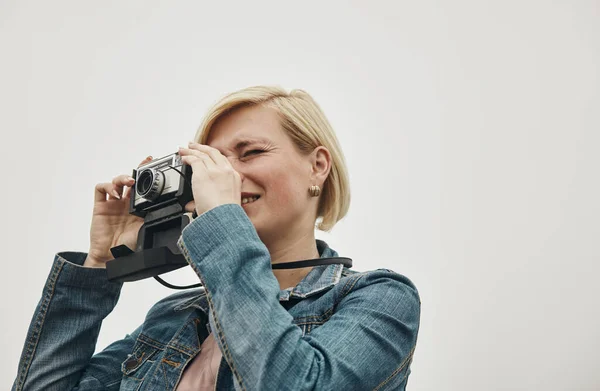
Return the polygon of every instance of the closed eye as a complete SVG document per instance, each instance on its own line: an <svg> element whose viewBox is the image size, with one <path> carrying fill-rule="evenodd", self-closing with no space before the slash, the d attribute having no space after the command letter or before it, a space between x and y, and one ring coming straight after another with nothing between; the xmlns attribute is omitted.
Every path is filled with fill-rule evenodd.
<svg viewBox="0 0 600 391"><path fill-rule="evenodd" d="M255 149L244 153L242 157L245 157L253 155L257 155L265 151L260 149Z"/></svg>

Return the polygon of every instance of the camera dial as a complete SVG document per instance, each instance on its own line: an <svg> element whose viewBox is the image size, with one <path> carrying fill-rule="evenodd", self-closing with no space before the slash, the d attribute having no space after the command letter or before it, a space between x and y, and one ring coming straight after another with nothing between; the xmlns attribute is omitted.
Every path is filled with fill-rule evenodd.
<svg viewBox="0 0 600 391"><path fill-rule="evenodd" d="M150 201L155 201L161 194L163 190L165 183L165 176L163 172L150 168L144 170L140 173L136 182L136 191L138 195Z"/></svg>

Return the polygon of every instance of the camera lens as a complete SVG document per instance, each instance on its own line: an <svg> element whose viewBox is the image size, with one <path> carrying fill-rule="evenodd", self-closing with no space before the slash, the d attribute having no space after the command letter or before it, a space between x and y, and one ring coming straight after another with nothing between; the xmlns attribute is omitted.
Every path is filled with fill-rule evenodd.
<svg viewBox="0 0 600 391"><path fill-rule="evenodd" d="M161 195L164 185L164 174L160 171L156 171L152 169L147 169L140 173L136 182L136 191L140 196L152 201L153 201Z"/></svg>
<svg viewBox="0 0 600 391"><path fill-rule="evenodd" d="M153 176L151 170L146 170L139 175L139 179L138 179L136 187L136 191L142 196L146 194L150 189L153 181Z"/></svg>

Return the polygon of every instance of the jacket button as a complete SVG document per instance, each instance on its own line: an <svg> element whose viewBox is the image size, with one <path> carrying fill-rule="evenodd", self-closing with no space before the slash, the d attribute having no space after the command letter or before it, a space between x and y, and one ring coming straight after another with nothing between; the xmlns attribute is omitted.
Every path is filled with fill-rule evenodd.
<svg viewBox="0 0 600 391"><path fill-rule="evenodd" d="M125 364L125 368L126 370L130 370L134 368L141 363L142 360L145 354L145 352L138 358L137 358L133 356L129 358Z"/></svg>

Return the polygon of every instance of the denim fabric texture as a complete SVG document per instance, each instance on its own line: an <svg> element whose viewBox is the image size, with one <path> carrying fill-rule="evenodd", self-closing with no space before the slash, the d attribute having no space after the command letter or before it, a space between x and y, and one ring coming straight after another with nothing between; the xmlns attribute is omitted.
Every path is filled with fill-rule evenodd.
<svg viewBox="0 0 600 391"><path fill-rule="evenodd" d="M415 286L406 277L386 269L358 272L345 268L340 264L317 266L295 287L282 290L271 270L270 255L241 206L230 204L217 207L199 216L183 230L178 245L203 284L202 288L175 293L156 303L150 310L141 326L94 356L94 352L102 321L117 304L122 284L107 281L105 269L82 268L87 253L63 252L57 254L30 325L12 390L174 390L186 366L200 351L201 345L211 330L223 355L217 376L216 390L405 390L417 339L420 314L420 299ZM316 242L321 257L336 257L337 253L320 240Z"/></svg>

